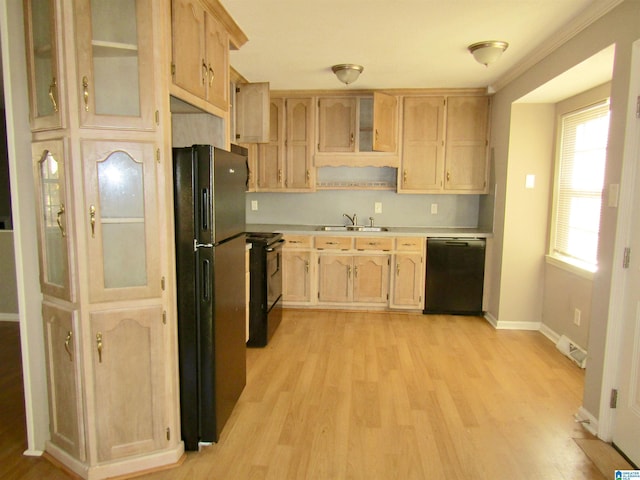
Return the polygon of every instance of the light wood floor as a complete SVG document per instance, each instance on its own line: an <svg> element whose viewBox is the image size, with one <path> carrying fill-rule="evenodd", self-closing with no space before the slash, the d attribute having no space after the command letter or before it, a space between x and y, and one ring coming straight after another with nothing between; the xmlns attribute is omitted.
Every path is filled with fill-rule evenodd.
<svg viewBox="0 0 640 480"><path fill-rule="evenodd" d="M481 318L390 313L317 312L286 310L284 319L272 342L264 349L248 349L248 384L218 443L189 455L180 467L139 477L146 480L341 479L460 479L603 480L613 476L603 476L573 439L592 438L572 417L581 405L584 372L560 354L550 341L537 332L497 331ZM66 478L44 459L26 459L20 455L25 443L13 438L20 446L9 447L3 431L0 458L0 478ZM2 404L0 420L5 426L7 411L16 416L18 409ZM2 397L5 402L4 338L2 334ZM5 473L5 468L23 472L23 477Z"/></svg>

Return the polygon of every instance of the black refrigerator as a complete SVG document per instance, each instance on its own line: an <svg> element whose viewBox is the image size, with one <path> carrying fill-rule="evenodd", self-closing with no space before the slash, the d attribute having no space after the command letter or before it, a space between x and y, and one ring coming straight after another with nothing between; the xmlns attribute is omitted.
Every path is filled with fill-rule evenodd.
<svg viewBox="0 0 640 480"><path fill-rule="evenodd" d="M216 442L246 383L245 250L245 195L247 175L246 157L207 145L195 145L188 148L173 148L174 200L177 283L178 332L181 417L182 436L187 450L197 450L200 443Z"/></svg>

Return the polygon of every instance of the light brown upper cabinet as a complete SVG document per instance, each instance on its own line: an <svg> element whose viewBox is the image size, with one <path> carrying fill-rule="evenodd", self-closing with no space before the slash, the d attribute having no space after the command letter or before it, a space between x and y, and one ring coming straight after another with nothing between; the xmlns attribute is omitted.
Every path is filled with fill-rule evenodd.
<svg viewBox="0 0 640 480"><path fill-rule="evenodd" d="M356 124L357 98L353 97L345 98L320 98L318 102L319 116L319 129L318 152L354 152L356 149Z"/></svg>
<svg viewBox="0 0 640 480"><path fill-rule="evenodd" d="M229 58L228 54L229 44L229 35L220 21L197 0L172 0L172 67L173 81L175 85L225 111L229 109Z"/></svg>
<svg viewBox="0 0 640 480"><path fill-rule="evenodd" d="M315 166L384 166L397 167L398 106L397 97L385 93L375 92L369 95L340 96L324 95L318 98L318 136Z"/></svg>
<svg viewBox="0 0 640 480"><path fill-rule="evenodd" d="M73 209L67 195L66 162L66 155L63 139L56 139L32 143L32 151L35 187L38 201L36 206L37 210L41 290L44 294L69 301L74 301L73 287L71 279L72 271L70 250L73 234L72 224L69 220L69 216Z"/></svg>
<svg viewBox="0 0 640 480"><path fill-rule="evenodd" d="M148 40L153 38L152 11L151 0L142 0L119 2L80 0L75 2L75 23L76 39L78 99L80 124L85 127L105 127L121 129L151 130L155 128L154 113L156 109L154 102L155 92L154 70L151 66L154 61L153 42Z"/></svg>
<svg viewBox="0 0 640 480"><path fill-rule="evenodd" d="M398 180L398 193L471 193L476 194L487 193L488 158L487 154L489 101L487 96L408 96L403 98L402 131L402 152Z"/></svg>
<svg viewBox="0 0 640 480"><path fill-rule="evenodd" d="M403 102L403 118L401 166L398 177L398 192L408 191L412 193L441 190L443 186L444 152L444 126L445 98L440 96L404 97Z"/></svg>
<svg viewBox="0 0 640 480"><path fill-rule="evenodd" d="M269 141L269 105L270 95L268 82L262 82L258 83L237 83L235 89L235 140L239 143L265 143Z"/></svg>
<svg viewBox="0 0 640 480"><path fill-rule="evenodd" d="M58 32L56 20L57 10L57 3L53 0L37 1L35 7L32 1L25 1L25 22L27 63L29 83L31 130L39 130L57 128L62 126L62 120L60 99L62 95L61 89L64 81L59 75Z"/></svg>
<svg viewBox="0 0 640 480"><path fill-rule="evenodd" d="M373 129L372 150L383 152L395 152L397 148L397 129L398 107L398 100L396 96L391 95L380 92L374 92L373 99Z"/></svg>
<svg viewBox="0 0 640 480"><path fill-rule="evenodd" d="M270 99L269 143L258 145L258 174L257 191L276 191L285 189L289 191L307 191L315 189L315 174L312 164L314 113L312 97L292 98L274 98Z"/></svg>
<svg viewBox="0 0 640 480"><path fill-rule="evenodd" d="M277 190L282 190L284 187L284 144L285 128L284 119L285 111L283 98L273 98L270 100L269 113L269 142L267 143L258 145L257 174L257 181L256 190L270 191Z"/></svg>
<svg viewBox="0 0 640 480"><path fill-rule="evenodd" d="M459 97L448 97L447 104L446 138L445 149L445 190L460 193L485 193L487 186L488 157L487 153L488 137L488 120L490 99L486 97L461 96Z"/></svg>
<svg viewBox="0 0 640 480"><path fill-rule="evenodd" d="M159 228L157 178L154 145L146 142L114 142L85 140L82 144L82 152L85 163L85 215L87 228L85 234L87 239L89 268L92 273L89 279L89 299L93 302L159 297L161 293L160 254L155 244L155 235Z"/></svg>

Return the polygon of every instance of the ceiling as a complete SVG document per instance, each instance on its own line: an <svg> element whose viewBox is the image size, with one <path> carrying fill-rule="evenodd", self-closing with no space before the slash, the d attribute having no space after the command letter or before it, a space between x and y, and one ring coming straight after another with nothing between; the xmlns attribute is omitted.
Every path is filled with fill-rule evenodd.
<svg viewBox="0 0 640 480"><path fill-rule="evenodd" d="M305 89L464 88L490 87L525 63L535 61L548 53L567 35L578 30L619 2L615 0L272 0L221 0L224 6L250 39L239 51L231 51L231 65L250 82L268 81L272 90ZM486 40L504 40L511 45L496 63L486 67L476 62L467 49L468 44ZM348 87L338 81L331 71L331 66L340 63L354 63L364 65L364 70L359 79ZM590 76L588 70L579 72L581 77Z"/></svg>

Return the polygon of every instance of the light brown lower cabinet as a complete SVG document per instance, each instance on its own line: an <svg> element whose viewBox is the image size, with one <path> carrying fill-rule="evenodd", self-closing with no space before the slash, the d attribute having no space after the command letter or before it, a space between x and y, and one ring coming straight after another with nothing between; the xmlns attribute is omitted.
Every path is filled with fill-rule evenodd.
<svg viewBox="0 0 640 480"><path fill-rule="evenodd" d="M79 366L79 338L76 326L76 312L44 301L42 308L44 327L47 368L47 377L49 392L50 438L49 442L71 455L82 460L86 459L83 425L83 418L80 385L81 374Z"/></svg>
<svg viewBox="0 0 640 480"><path fill-rule="evenodd" d="M389 268L390 256L385 254L379 255L350 255L321 253L319 257L319 278L318 299L320 303L339 303L388 304L389 280Z"/></svg>
<svg viewBox="0 0 640 480"><path fill-rule="evenodd" d="M423 296L425 273L424 257L422 253L396 253L394 256L394 263L392 273L392 292L390 303L390 308L413 309L419 309L423 308Z"/></svg>
<svg viewBox="0 0 640 480"><path fill-rule="evenodd" d="M165 380L164 335L163 313L161 305L117 310L97 311L90 314L91 338L94 343L92 358L94 389L93 393L97 439L98 461L107 461L159 450L168 443L170 432L164 419L165 406L164 395Z"/></svg>
<svg viewBox="0 0 640 480"><path fill-rule="evenodd" d="M326 307L359 308L367 307L412 310L422 310L424 303L425 257L425 239L421 237L360 236L285 234L286 243L283 252L283 303L285 307Z"/></svg>
<svg viewBox="0 0 640 480"><path fill-rule="evenodd" d="M312 284L312 276L315 271L311 251L285 250L283 253L283 301L287 304L291 305L298 304L309 304L312 300L311 292Z"/></svg>

